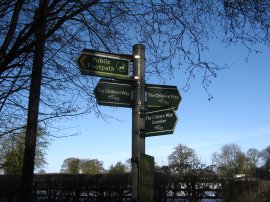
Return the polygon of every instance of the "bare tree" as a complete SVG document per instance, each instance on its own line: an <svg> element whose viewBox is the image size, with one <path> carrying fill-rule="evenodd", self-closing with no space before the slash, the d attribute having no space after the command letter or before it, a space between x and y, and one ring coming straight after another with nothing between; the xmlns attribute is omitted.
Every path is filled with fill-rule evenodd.
<svg viewBox="0 0 270 202"><path fill-rule="evenodd" d="M224 41L229 44L238 41L242 42L251 50L250 46L257 42L269 44L269 2L265 0L248 2L237 0L218 2L213 0L201 1L118 1L84 0L72 1L48 0L44 2L32 0L3 0L0 4L0 104L0 132L1 136L22 128L25 123L27 111L28 113L28 123L27 134L36 134L37 121L45 121L51 119L77 115L92 112L98 112L93 98L92 89L95 84L93 77L81 78L77 68L73 61L83 47L114 52L128 52L133 43L140 42L146 45L149 57L147 69L148 74L154 73L162 77L167 74L171 76L176 68L184 68L187 75L187 88L191 77L201 76L203 85L206 90L211 80L222 67L210 61L206 61L203 56L203 51L208 46L204 43L218 32L214 28L219 24L218 28L223 29L225 34ZM27 138L26 144L35 144L35 139ZM40 4L47 4L46 9L40 10ZM41 100L40 98L40 87L32 88L36 84L41 85ZM31 92L36 91L36 96L32 96ZM34 111L34 116L29 115Z"/></svg>
<svg viewBox="0 0 270 202"><path fill-rule="evenodd" d="M0 108L1 114L1 132L7 133L13 131L16 124L18 129L25 124L25 117L28 109L27 104L34 48L36 43L36 39L34 35L37 28L37 23L35 19L35 15L37 6L35 1L17 1L16 4L11 1L6 1L0 5L3 12L3 23L1 28L1 34L3 41L0 51L1 67L0 71L1 77L1 103ZM72 63L75 57L74 53L70 59L68 53L64 55L66 51L72 54L72 50L64 45L70 43L75 34L68 30L69 25L64 24L98 1L88 1L87 3L68 1L63 2L59 1L54 1L49 5L48 12L44 14L47 22L45 38L46 44L44 57L45 61L42 82L43 89L42 93L40 113L40 121L58 117L79 114L90 110L93 107L75 106L75 100L79 98L80 89L75 90L74 86L86 87L85 81L79 79L77 83L72 84L76 79L79 74L75 70L75 73L70 70L68 65L66 69L62 68L67 62ZM4 13L4 9L7 5L9 12ZM89 96L84 96L91 102ZM8 14L13 12L12 17ZM70 86L65 85L70 82ZM62 49L66 48L64 52Z"/></svg>
<svg viewBox="0 0 270 202"><path fill-rule="evenodd" d="M262 152L261 152L255 148L251 148L247 150L246 155L248 159L250 162L251 163L255 166L258 167L260 162L262 158L263 157Z"/></svg>
<svg viewBox="0 0 270 202"><path fill-rule="evenodd" d="M264 169L268 172L269 175L270 167L270 146L267 146L264 150L262 150L261 154L263 159L264 165L263 164Z"/></svg>
<svg viewBox="0 0 270 202"><path fill-rule="evenodd" d="M238 145L234 144L226 144L221 148L220 153L216 152L213 153L212 158L213 162L217 167L221 175L229 177L232 177L237 174L247 174L247 165L248 161L245 155L241 150L241 149Z"/></svg>
<svg viewBox="0 0 270 202"><path fill-rule="evenodd" d="M260 162L261 164L262 156L262 152L261 152L258 150L254 148L249 148L251 149L248 149L246 153L247 163L247 168L249 172L248 174L253 175L255 174L256 170L259 166Z"/></svg>
<svg viewBox="0 0 270 202"><path fill-rule="evenodd" d="M204 52L207 48L207 41L212 38L220 37L225 44L230 45L238 42L244 44L249 50L253 52L253 45L257 43L269 45L269 27L270 23L269 14L270 3L266 0L255 1L230 0L218 1L213 0L199 1L178 1L174 0L168 1L128 1L70 0L65 1L55 0L50 0L45 16L46 22L44 62L42 80L42 86L40 106L39 121L46 121L53 118L61 118L93 112L99 114L92 91L96 82L93 77L81 77L74 61L84 47L111 52L130 53L132 44L140 42L145 44L147 51L147 76L154 74L162 78L170 76L179 77L173 73L175 69L182 69L186 76L187 82L183 89L188 89L191 78L196 77L200 78L203 85L206 89L219 70L225 67L204 59ZM3 0L0 4L0 107L1 114L0 119L0 134L5 134L25 125L25 118L27 110L31 71L36 40L34 35L37 25L35 18L35 14L38 7L38 1L30 0Z"/></svg>
<svg viewBox="0 0 270 202"><path fill-rule="evenodd" d="M196 170L200 164L200 162L194 150L184 145L180 144L179 144L169 156L168 158L169 162L169 166L173 172L180 175L181 176L185 174L189 171L194 170L192 169Z"/></svg>

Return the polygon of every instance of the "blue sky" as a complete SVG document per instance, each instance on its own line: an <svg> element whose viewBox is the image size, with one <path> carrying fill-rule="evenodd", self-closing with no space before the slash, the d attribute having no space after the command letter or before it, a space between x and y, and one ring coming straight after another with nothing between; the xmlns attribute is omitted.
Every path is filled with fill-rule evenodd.
<svg viewBox="0 0 270 202"><path fill-rule="evenodd" d="M269 48L263 47L257 47L263 52L258 54L251 54L246 62L248 51L244 47L238 46L229 47L225 49L222 45L215 42L209 45L210 49L206 54L205 57L221 65L226 63L232 66L231 68L220 71L209 88L209 91L214 98L210 101L200 82L200 77L191 81L191 88L186 93L182 89L184 82L181 71L176 71L173 79L166 82L167 85L176 85L180 91L182 97L182 101L177 112L178 122L174 134L168 135L150 137L146 138L146 154L154 156L156 162L160 165L167 165L167 158L178 144L183 144L194 149L203 163L210 164L212 152L219 151L224 144L236 143L245 151L250 148L255 148L261 150L270 145L270 71ZM131 108L117 108L102 106L100 108L103 112L115 117L117 119L109 119L105 121L93 115L84 116L70 121L56 123L67 128L61 134L77 132L77 136L55 139L51 143L47 152L47 160L48 164L45 167L46 172L59 172L63 161L67 158L72 157L92 159L96 158L103 161L105 169L119 161L125 162L131 155ZM153 78L147 83L159 84L159 81Z"/></svg>

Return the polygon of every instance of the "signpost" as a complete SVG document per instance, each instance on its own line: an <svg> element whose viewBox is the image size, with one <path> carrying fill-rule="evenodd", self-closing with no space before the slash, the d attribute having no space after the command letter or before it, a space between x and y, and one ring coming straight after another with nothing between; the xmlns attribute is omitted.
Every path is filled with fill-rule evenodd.
<svg viewBox="0 0 270 202"><path fill-rule="evenodd" d="M130 79L129 75L130 71L130 66L131 56L127 55L116 54L112 54L104 52L96 51L88 49L83 49L83 50L77 60L77 62L80 68L80 70L82 74L99 76L105 77L109 77L121 79Z"/></svg>
<svg viewBox="0 0 270 202"><path fill-rule="evenodd" d="M113 106L124 107L132 107L132 90L133 86L132 84L114 80L107 80L101 79L96 87L94 91L95 96L99 105Z"/></svg>
<svg viewBox="0 0 270 202"><path fill-rule="evenodd" d="M115 54L107 53L88 49L84 49L77 60L80 70L82 74L113 78L122 80L109 80L101 79L94 90L97 101L99 105L126 107L132 108L132 154L131 158L132 166L132 191L131 200L139 202L150 202L154 201L154 157L145 154L145 137L169 134L173 134L177 121L176 111L181 100L181 97L176 86L157 85L151 84L145 84L145 46L141 44L137 44L133 46L133 55ZM133 61L133 74L132 79L130 76L130 61Z"/></svg>
<svg viewBox="0 0 270 202"><path fill-rule="evenodd" d="M153 202L154 200L154 157L148 155L142 154L140 155L139 168L139 202Z"/></svg>
<svg viewBox="0 0 270 202"><path fill-rule="evenodd" d="M177 120L177 116L173 108L166 108L168 109L163 109L149 110L145 112L145 129L143 134L145 137L152 136L162 135L167 134L171 134L173 133L178 119Z"/></svg>
<svg viewBox="0 0 270 202"><path fill-rule="evenodd" d="M181 97L178 90L176 86L162 85L147 84L146 86L147 96L147 108L149 109L167 107L173 107L176 111L178 108L178 106L181 100Z"/></svg>

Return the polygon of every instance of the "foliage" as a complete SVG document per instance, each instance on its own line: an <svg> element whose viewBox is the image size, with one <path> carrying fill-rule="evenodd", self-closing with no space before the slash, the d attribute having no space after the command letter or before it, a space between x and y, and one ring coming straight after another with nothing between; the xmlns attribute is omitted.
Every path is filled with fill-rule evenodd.
<svg viewBox="0 0 270 202"><path fill-rule="evenodd" d="M119 161L119 163L118 161L115 165L111 165L109 170L108 171L109 174L123 174L127 172L128 170L128 169L127 165L126 165Z"/></svg>
<svg viewBox="0 0 270 202"><path fill-rule="evenodd" d="M87 160L82 160L80 161L80 165L81 173L84 174L99 174L104 172L103 163L104 162L97 160L99 159L85 159Z"/></svg>
<svg viewBox="0 0 270 202"><path fill-rule="evenodd" d="M62 165L61 168L60 172L63 173L75 174L79 174L80 172L80 159L74 158L68 158L64 160Z"/></svg>
<svg viewBox="0 0 270 202"><path fill-rule="evenodd" d="M60 171L61 173L74 174L96 174L103 173L104 171L103 164L104 163L96 159L84 159L72 158L68 158L64 160Z"/></svg>
<svg viewBox="0 0 270 202"><path fill-rule="evenodd" d="M6 174L21 174L23 165L23 158L25 142L25 129L21 129L20 131L16 132L9 136L6 136L0 139L0 170L1 170ZM49 144L46 130L42 127L39 127L38 132L37 142L37 146L35 156L35 167L36 169L41 168L46 164L45 156L46 154L46 150Z"/></svg>

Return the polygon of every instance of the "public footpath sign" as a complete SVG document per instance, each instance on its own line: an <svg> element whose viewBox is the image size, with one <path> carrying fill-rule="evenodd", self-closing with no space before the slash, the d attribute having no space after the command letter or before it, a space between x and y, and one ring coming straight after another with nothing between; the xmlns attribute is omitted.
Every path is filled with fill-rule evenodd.
<svg viewBox="0 0 270 202"><path fill-rule="evenodd" d="M107 80L101 79L96 87L94 91L97 101L99 105L111 106L126 107L132 107L132 88L133 88L132 84L124 82L124 81L111 80Z"/></svg>
<svg viewBox="0 0 270 202"><path fill-rule="evenodd" d="M168 107L173 107L176 111L178 108L179 104L181 100L181 97L179 92L176 86L162 85L147 84L146 86L147 96L147 109L161 108Z"/></svg>
<svg viewBox="0 0 270 202"><path fill-rule="evenodd" d="M169 134L173 134L178 119L174 109L172 108L167 108L165 109L161 109L149 110L145 112L145 129L143 133L143 136L147 137L149 136L153 136Z"/></svg>
<svg viewBox="0 0 270 202"><path fill-rule="evenodd" d="M139 173L139 201L142 202L153 202L154 200L154 157L148 155L142 154L140 154Z"/></svg>
<svg viewBox="0 0 270 202"><path fill-rule="evenodd" d="M115 78L122 79L130 79L130 66L131 56L128 55L114 54L87 49L83 49L83 50L77 60L78 65L82 74L98 76Z"/></svg>

